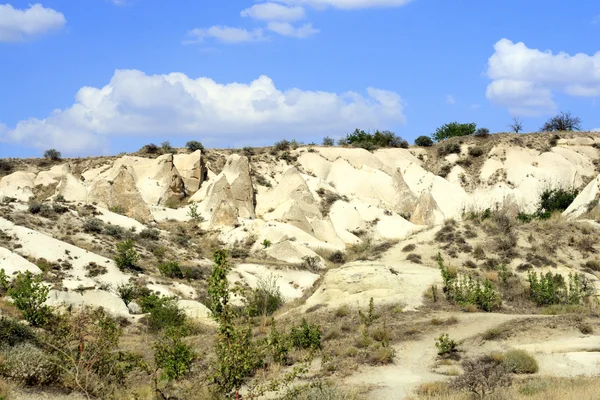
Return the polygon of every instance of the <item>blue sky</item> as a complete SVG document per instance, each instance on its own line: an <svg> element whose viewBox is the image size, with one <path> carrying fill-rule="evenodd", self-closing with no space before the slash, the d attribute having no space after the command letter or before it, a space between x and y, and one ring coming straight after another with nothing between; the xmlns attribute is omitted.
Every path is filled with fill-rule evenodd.
<svg viewBox="0 0 600 400"><path fill-rule="evenodd" d="M266 145L283 138L319 143L325 135L340 137L356 128L392 130L411 142L419 135L432 133L438 125L451 121L474 122L495 132L505 131L513 115L523 119L526 131L535 131L550 116L563 109L581 117L585 131L600 128L600 3L582 0L567 2L555 0L295 0L254 1L130 0L48 0L38 4L17 0L0 4L0 157L36 157L51 146L72 157L134 151L146 143L168 141L177 147L194 138L209 147L237 147L247 145Z"/></svg>

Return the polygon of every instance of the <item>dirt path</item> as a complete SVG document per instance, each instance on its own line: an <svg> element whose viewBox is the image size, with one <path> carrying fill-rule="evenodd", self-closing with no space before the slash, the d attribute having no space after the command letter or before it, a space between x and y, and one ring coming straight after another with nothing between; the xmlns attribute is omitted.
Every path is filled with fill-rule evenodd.
<svg viewBox="0 0 600 400"><path fill-rule="evenodd" d="M484 332L489 329L513 320L530 318L530 315L514 315L490 313L483 313L463 314L449 313L447 317L454 316L459 317L459 322L452 326L442 327L433 334L428 334L415 341L404 342L394 346L396 352L396 356L394 364L381 367L363 367L355 374L343 379L346 385L361 386L369 385L375 388L369 392L368 399L379 400L396 400L403 399L422 383L447 379L447 376L431 372L431 368L437 356L435 341L441 333L447 332L453 340L460 341Z"/></svg>

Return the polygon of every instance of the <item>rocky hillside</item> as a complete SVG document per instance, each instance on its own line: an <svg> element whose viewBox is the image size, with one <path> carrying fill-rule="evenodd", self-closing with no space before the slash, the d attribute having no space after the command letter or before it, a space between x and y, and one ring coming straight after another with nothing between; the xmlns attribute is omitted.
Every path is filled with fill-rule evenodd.
<svg viewBox="0 0 600 400"><path fill-rule="evenodd" d="M452 302L440 304L431 289L444 284L438 265L438 254L459 274L468 270L501 286L510 277L517 286L501 287L503 317L487 318L493 314L467 314L469 328L454 329L457 337L468 342L492 326L513 322L518 315L539 313L524 293L529 272L579 273L597 287L600 265L597 259L600 210L600 133L523 134L497 134L485 138L469 137L456 138L428 147L382 149L370 152L359 148L307 146L194 151L179 149L174 154L136 153L122 156L57 160L0 159L0 266L11 279L24 270L42 276L50 289L47 304L56 307L90 305L137 323L145 314L137 301L125 302L119 288L132 283L160 296L173 296L189 318L212 327L206 280L211 272L213 250L227 248L233 264L229 279L253 290L272 278L287 304L277 315L282 321L351 309L367 307L370 299L390 312L398 306L402 314L387 322L395 331L393 342L407 333L401 324L411 313L427 321L439 313L450 319L461 313ZM332 338L332 350L339 359L338 378L358 387L368 383L378 385L366 398L396 398L395 394L409 395L420 384L450 375L430 368L414 379L395 380L391 377L409 374L400 364L351 372L360 363L335 346L348 345L351 335L339 332L341 339ZM542 217L544 195L566 192L574 196L560 212ZM431 347L437 333L435 325L420 328L422 345ZM126 265L115 261L127 245L141 257ZM599 352L593 357L572 359L573 367L583 371L600 358ZM548 356L541 369L551 375L559 356ZM341 325L326 318L320 322L326 332L340 331ZM527 347L524 332L514 344ZM421 357L436 357L429 349Z"/></svg>

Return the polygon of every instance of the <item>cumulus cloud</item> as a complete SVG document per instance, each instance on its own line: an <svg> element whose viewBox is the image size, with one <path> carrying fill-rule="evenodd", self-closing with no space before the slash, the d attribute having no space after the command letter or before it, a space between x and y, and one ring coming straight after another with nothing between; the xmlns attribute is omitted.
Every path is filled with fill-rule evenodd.
<svg viewBox="0 0 600 400"><path fill-rule="evenodd" d="M225 26L215 26L203 29L197 28L188 32L189 39L184 41L184 43L202 43L210 38L222 43L230 44L254 42L267 40L266 39L263 34L263 30L259 28L250 31L245 29Z"/></svg>
<svg viewBox="0 0 600 400"><path fill-rule="evenodd" d="M277 0L282 3L292 5L308 5L317 8L325 8L330 7L347 10L371 8L387 8L404 6L413 1L414 0Z"/></svg>
<svg viewBox="0 0 600 400"><path fill-rule="evenodd" d="M313 35L319 33L319 30L314 28L310 22L299 27L295 27L287 22L268 22L267 29L283 36L287 36L299 38L306 38Z"/></svg>
<svg viewBox="0 0 600 400"><path fill-rule="evenodd" d="M117 70L108 85L101 88L83 87L76 93L74 105L62 110L57 110L44 119L34 118L18 122L16 126L0 129L0 142L14 142L42 149L54 147L69 155L104 151L111 137L156 137L165 138L176 135L196 135L208 142L215 141L224 144L250 142L258 137L267 142L281 137L281 133L298 138L342 134L361 126L385 127L404 122L403 103L398 93L368 87L366 94L350 92L340 94L330 92L306 91L296 88L281 91L268 76L261 76L252 82L221 84L204 77L193 79L181 73L149 76L138 70Z"/></svg>
<svg viewBox="0 0 600 400"><path fill-rule="evenodd" d="M290 7L280 4L269 2L253 5L253 6L242 11L240 16L249 17L257 20L268 21L280 21L280 22L301 20L305 18L305 12L304 8L298 6Z"/></svg>
<svg viewBox="0 0 600 400"><path fill-rule="evenodd" d="M51 31L63 28L66 23L66 20L63 14L50 8L45 8L40 4L35 4L26 9L15 9L11 4L0 4L0 42L14 42L21 41L45 34Z"/></svg>
<svg viewBox="0 0 600 400"><path fill-rule="evenodd" d="M560 92L571 96L588 97L600 96L600 52L590 55L580 53L572 55L562 52L554 54L550 51L543 52L537 49L530 49L523 42L515 43L507 39L502 39L494 45L495 52L488 60L487 76L493 81L488 85L486 94L487 98L496 104L507 107L513 115L536 115L556 111L556 106L552 97L554 92Z"/></svg>

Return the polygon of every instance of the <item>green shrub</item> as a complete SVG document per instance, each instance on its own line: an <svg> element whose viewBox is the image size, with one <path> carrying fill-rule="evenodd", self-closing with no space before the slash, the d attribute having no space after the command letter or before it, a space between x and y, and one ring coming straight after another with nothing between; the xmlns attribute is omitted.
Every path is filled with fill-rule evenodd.
<svg viewBox="0 0 600 400"><path fill-rule="evenodd" d="M32 328L13 319L4 316L0 318L0 344L12 347L27 342L36 344L38 340L34 331Z"/></svg>
<svg viewBox="0 0 600 400"><path fill-rule="evenodd" d="M583 304L588 298L594 294L595 290L593 285L585 275L577 273L569 274L567 283L562 275L549 272L545 274L540 273L539 276L531 270L528 274L528 279L530 286L529 294L531 299L539 306L544 306L560 304L569 305L576 305Z"/></svg>
<svg viewBox="0 0 600 400"><path fill-rule="evenodd" d="M458 275L450 271L444 264L440 255L438 255L438 264L444 283L443 289L447 299L463 306L470 304L475 305L480 309L487 312L493 311L501 307L502 301L500 295L493 285L490 280L486 278L483 283L471 276Z"/></svg>
<svg viewBox="0 0 600 400"><path fill-rule="evenodd" d="M391 147L400 148L408 148L409 146L408 142L404 140L400 137L389 131L376 131L373 135L359 129L356 129L353 133L349 134L344 138L340 140L340 145L363 148L370 151L382 147L387 148Z"/></svg>
<svg viewBox="0 0 600 400"><path fill-rule="evenodd" d="M334 139L333 139L329 137L325 137L323 140L322 145L325 146L330 147L335 145Z"/></svg>
<svg viewBox="0 0 600 400"><path fill-rule="evenodd" d="M183 278L183 273L179 264L177 261L171 261L160 264L158 268L162 275L172 278Z"/></svg>
<svg viewBox="0 0 600 400"><path fill-rule="evenodd" d="M120 242L116 244L117 253L114 260L117 266L120 270L125 270L129 269L131 270L136 269L136 264L139 259L139 255L134 247L134 243L132 239L127 239L126 241Z"/></svg>
<svg viewBox="0 0 600 400"><path fill-rule="evenodd" d="M49 159L53 161L59 161L61 158L61 153L55 149L49 149L44 152L44 158Z"/></svg>
<svg viewBox="0 0 600 400"><path fill-rule="evenodd" d="M320 260L318 256L306 256L302 257L303 262L302 264L302 268L313 272L317 272L319 271L321 266L320 264Z"/></svg>
<svg viewBox="0 0 600 400"><path fill-rule="evenodd" d="M137 290L136 285L123 283L118 285L115 290L117 295L122 299L126 306L130 303L136 298L137 294Z"/></svg>
<svg viewBox="0 0 600 400"><path fill-rule="evenodd" d="M478 157L484 154L484 150L480 147L471 147L468 152L470 156L474 157Z"/></svg>
<svg viewBox="0 0 600 400"><path fill-rule="evenodd" d="M49 331L44 341L52 355L57 358L64 377L63 382L64 387L82 392L89 398L110 398L109 394L111 388L124 386L127 374L139 366L139 357L119 350L119 339L122 333L121 329L114 318L101 308L86 307L76 312L57 315L54 323L48 326Z"/></svg>
<svg viewBox="0 0 600 400"><path fill-rule="evenodd" d="M437 349L438 355L443 356L451 355L457 351L457 344L454 340L450 339L449 335L446 333L444 333L436 340L435 345Z"/></svg>
<svg viewBox="0 0 600 400"><path fill-rule="evenodd" d="M333 252L328 258L329 261L336 264L341 264L345 263L346 259L345 253L339 250Z"/></svg>
<svg viewBox="0 0 600 400"><path fill-rule="evenodd" d="M181 327L185 324L186 317L185 313L178 307L177 302L173 299L163 299L156 305L150 309L150 314L147 321L148 327L151 332L158 332L169 327Z"/></svg>
<svg viewBox="0 0 600 400"><path fill-rule="evenodd" d="M51 313L50 308L44 304L48 298L49 288L44 283L40 275L34 276L29 270L24 273L20 271L8 292L9 296L13 299L15 306L23 313L23 317L33 326L41 326L47 323Z"/></svg>
<svg viewBox="0 0 600 400"><path fill-rule="evenodd" d="M490 133L489 129L485 128L479 128L475 131L474 136L481 138L485 138L489 136L490 134Z"/></svg>
<svg viewBox="0 0 600 400"><path fill-rule="evenodd" d="M292 344L289 337L281 334L277 331L275 319L271 317L271 328L269 336L267 340L267 344L269 347L274 361L281 364L286 364L288 361L288 354L291 348Z"/></svg>
<svg viewBox="0 0 600 400"><path fill-rule="evenodd" d="M265 249L271 246L272 243L271 242L269 239L264 239L262 243L264 249Z"/></svg>
<svg viewBox="0 0 600 400"><path fill-rule="evenodd" d="M197 203L192 203L188 206L188 210L187 215L195 221L197 222L201 222L203 221L203 217L202 216L198 211L198 207Z"/></svg>
<svg viewBox="0 0 600 400"><path fill-rule="evenodd" d="M160 239L160 233L157 229L147 228L146 228L139 233L140 238L144 239L153 240L155 241Z"/></svg>
<svg viewBox="0 0 600 400"><path fill-rule="evenodd" d="M461 150L460 144L456 143L447 143L449 144L441 145L438 148L438 155L441 156L445 156L451 154L460 154Z"/></svg>
<svg viewBox="0 0 600 400"><path fill-rule="evenodd" d="M140 149L140 153L155 154L159 152L159 148L156 144L152 143L145 145Z"/></svg>
<svg viewBox="0 0 600 400"><path fill-rule="evenodd" d="M28 204L28 211L32 214L39 214L42 210L42 206L43 206L41 202L34 200L30 200Z"/></svg>
<svg viewBox="0 0 600 400"><path fill-rule="evenodd" d="M534 357L527 352L523 350L508 350L504 355L503 365L511 372L518 374L532 374L538 372L539 369L538 364Z"/></svg>
<svg viewBox="0 0 600 400"><path fill-rule="evenodd" d="M0 269L0 296L1 296L5 295L8 291L10 287L10 281L7 275L6 274L4 269Z"/></svg>
<svg viewBox="0 0 600 400"><path fill-rule="evenodd" d="M473 135L476 131L476 123L466 123L450 122L452 123L445 124L440 127L436 129L436 131L432 136L434 140L438 142L454 137Z"/></svg>
<svg viewBox="0 0 600 400"><path fill-rule="evenodd" d="M285 139L284 139L280 141L279 141L274 144L274 149L277 151L289 151L291 146L291 142Z"/></svg>
<svg viewBox="0 0 600 400"><path fill-rule="evenodd" d="M204 147L201 142L195 141L188 141L185 146L190 152L194 152L198 150L204 150Z"/></svg>
<svg viewBox="0 0 600 400"><path fill-rule="evenodd" d="M257 287L251 292L248 304L250 311L251 316L267 315L271 315L284 304L284 300L277 283L276 276L272 275L266 278L259 277L257 281Z"/></svg>
<svg viewBox="0 0 600 400"><path fill-rule="evenodd" d="M5 376L23 384L32 386L37 385L47 385L56 383L61 379L60 361L56 358L48 354L41 349L30 343L23 343L13 347L6 348L1 351L3 362L0 366L0 373Z"/></svg>
<svg viewBox="0 0 600 400"><path fill-rule="evenodd" d="M121 239L125 235L125 231L121 226L109 224L105 226L104 231L103 233L109 236L113 237L117 239Z"/></svg>
<svg viewBox="0 0 600 400"><path fill-rule="evenodd" d="M542 213L549 214L556 211L562 212L566 210L579 194L579 190L575 189L570 189L558 188L556 189L549 189L542 192L540 196L540 202L538 208Z"/></svg>
<svg viewBox="0 0 600 400"><path fill-rule="evenodd" d="M169 141L164 141L163 143L162 141L160 148L160 152L163 154L174 153L175 151L175 150L171 145Z"/></svg>
<svg viewBox="0 0 600 400"><path fill-rule="evenodd" d="M291 341L294 347L298 349L321 349L321 335L320 326L313 324L308 324L305 318L303 318L302 322L299 326L291 328L290 337Z"/></svg>
<svg viewBox="0 0 600 400"><path fill-rule="evenodd" d="M190 346L183 342L182 338L185 332L180 329L169 328L153 346L154 350L154 358L156 366L161 370L160 378L167 381L178 380L184 377L190 369L193 360L195 356Z"/></svg>
<svg viewBox="0 0 600 400"><path fill-rule="evenodd" d="M429 147L433 146L434 143L432 139L428 136L426 136L422 135L422 136L417 137L414 142L415 145L418 146L425 147Z"/></svg>
<svg viewBox="0 0 600 400"><path fill-rule="evenodd" d="M100 233L102 232L104 227L104 223L102 220L95 218L89 218L84 221L84 222L82 227L85 233Z"/></svg>
<svg viewBox="0 0 600 400"><path fill-rule="evenodd" d="M95 277L101 275L106 274L108 271L106 267L102 265L98 265L98 264L94 262L90 262L83 267L87 270L86 275L88 277Z"/></svg>

